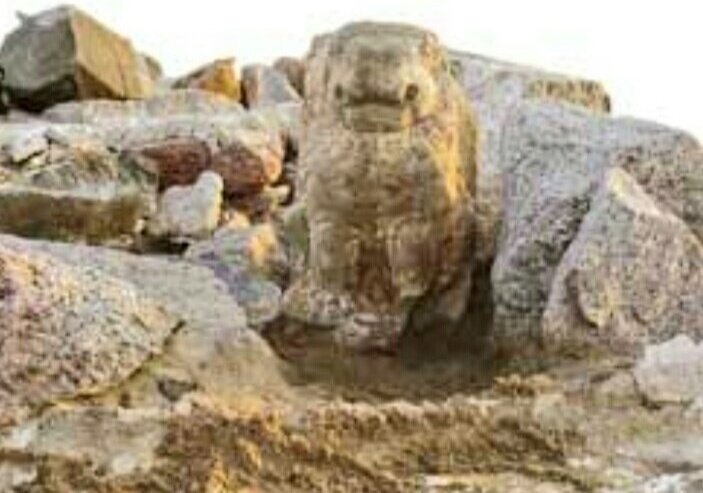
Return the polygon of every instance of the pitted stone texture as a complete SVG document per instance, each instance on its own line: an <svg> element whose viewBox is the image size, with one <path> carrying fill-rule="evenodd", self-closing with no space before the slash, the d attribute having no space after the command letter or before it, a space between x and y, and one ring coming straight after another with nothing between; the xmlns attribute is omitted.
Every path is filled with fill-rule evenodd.
<svg viewBox="0 0 703 493"><path fill-rule="evenodd" d="M358 23L347 26L334 33L315 39L307 60L306 98L300 160L300 192L305 198L310 229L310 269L288 295L290 315L309 321L331 318L313 313L328 303L318 301L350 298L356 312L378 317L379 331L388 331L389 339L396 338L420 299L436 296L453 286L457 277L469 277L467 266L471 255L471 220L476 168L474 122L461 90L451 76L444 51L433 34L414 27L391 24ZM458 318L468 293L456 293L457 305L446 312L449 318Z"/></svg>
<svg viewBox="0 0 703 493"><path fill-rule="evenodd" d="M196 183L191 186L175 186L168 189L160 198L157 213L147 227L148 233L156 237L165 237L185 241L205 238L212 234L218 226L221 214L223 183L222 178L214 172L207 171L202 173Z"/></svg>
<svg viewBox="0 0 703 493"><path fill-rule="evenodd" d="M152 356L161 352L165 340L178 327L179 319L169 315L154 303L140 296L131 284L111 277L94 268L69 266L47 255L26 251L17 243L0 240L0 338L1 343L0 364L3 369L0 379L0 426L15 422L53 401L101 391L118 384L137 370Z"/></svg>
<svg viewBox="0 0 703 493"><path fill-rule="evenodd" d="M224 401L234 399L254 389L264 387L274 389L282 395L286 392L280 371L278 359L263 339L256 333L248 329L246 313L232 296L226 284L217 278L210 269L177 259L134 255L106 248L28 240L7 236L0 236L1 244L27 253L48 255L65 264L93 269L132 286L138 299L152 299L183 323L170 340L165 353L136 376L124 393L133 405L151 406L165 403L158 382L176 380L188 388L195 388Z"/></svg>
<svg viewBox="0 0 703 493"><path fill-rule="evenodd" d="M541 319L549 296L555 272L564 254L576 236L586 215L593 205L593 196L609 169L621 167L641 183L646 192L674 212L687 211L689 225L699 224L700 212L693 212L701 197L696 185L702 178L695 157L699 151L699 144L689 135L659 125L630 119L613 119L563 105L538 102L526 102L514 108L507 122L503 137L504 193L505 213L498 254L492 270L493 293L495 305L495 338L503 344L520 346L519 340L540 338Z"/></svg>
<svg viewBox="0 0 703 493"><path fill-rule="evenodd" d="M611 105L609 96L601 84L593 81L548 72L537 68L505 62L474 54L451 51L450 56L457 76L474 108L478 125L479 159L476 201L477 229L477 260L488 265L494 259L503 213L502 177L503 169L500 154L503 125L506 118L514 106L526 100L551 100L576 105L597 113L608 113Z"/></svg>
<svg viewBox="0 0 703 493"><path fill-rule="evenodd" d="M556 271L542 324L542 334L548 346L566 346L593 345L619 352L638 351L648 344L661 342L683 333L697 340L703 339L703 246L683 221L655 203L626 171L616 168L608 172L576 236L564 255Z"/></svg>

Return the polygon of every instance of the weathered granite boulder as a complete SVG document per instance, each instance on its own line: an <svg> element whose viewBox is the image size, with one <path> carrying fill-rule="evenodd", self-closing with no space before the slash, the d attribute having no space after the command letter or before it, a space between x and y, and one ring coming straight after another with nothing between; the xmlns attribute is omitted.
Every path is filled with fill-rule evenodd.
<svg viewBox="0 0 703 493"><path fill-rule="evenodd" d="M56 262L67 265L66 269L85 269L97 276L105 276L124 287L124 298L132 292L131 307L152 300L179 322L177 330L171 336L161 355L153 359L131 378L110 389L104 397L108 405L126 405L130 407L168 406L189 390L197 390L225 402L236 402L237 396L245 395L253 389L265 388L284 396L286 386L282 379L278 359L262 338L248 328L246 314L223 281L219 280L210 269L177 259L134 255L106 248L28 240L0 235L0 245L27 255L48 256ZM85 299L86 310L103 308L95 301L100 294L92 294ZM81 376L80 369L75 374Z"/></svg>
<svg viewBox="0 0 703 493"><path fill-rule="evenodd" d="M180 322L178 318L169 315L155 304L139 296L132 286L93 268L67 265L50 256L28 252L14 243L1 241L0 249L0 338L3 342L0 360L3 369L0 388L0 427L12 423L55 401L103 391L127 378L153 356L161 352L164 341L174 332Z"/></svg>
<svg viewBox="0 0 703 493"><path fill-rule="evenodd" d="M286 75L266 65L257 64L245 66L242 70L242 78L243 100L245 105L249 108L254 108L268 106L282 103L297 102L301 102L301 95L293 88Z"/></svg>
<svg viewBox="0 0 703 493"><path fill-rule="evenodd" d="M0 231L24 236L55 239L86 241L96 243L132 235L138 231L143 218L153 212L156 194L156 176L147 164L131 156L110 151L89 129L71 126L56 128L44 125L19 125L0 136L0 146L6 156L6 162L0 162Z"/></svg>
<svg viewBox="0 0 703 493"><path fill-rule="evenodd" d="M137 99L151 96L153 89L153 83L146 62L134 49L128 40L111 31L96 20L74 7L63 6L21 19L21 26L7 36L0 52L0 63L6 70L5 86L14 104L30 110L41 110L56 103L76 99L106 98L111 99Z"/></svg>
<svg viewBox="0 0 703 493"><path fill-rule="evenodd" d="M280 314L280 306L282 294L281 285L286 273L287 259L285 252L271 224L262 224L253 227L241 228L225 226L216 232L212 239L199 242L190 246L184 255L187 260L209 267L221 279L226 283L233 296L245 309L249 323L254 327L262 327L266 324L275 320Z"/></svg>
<svg viewBox="0 0 703 493"><path fill-rule="evenodd" d="M556 273L564 259L565 254L579 234L585 217L591 210L592 220L608 227L628 229L628 218L633 214L627 204L620 204L620 224L609 224L607 203L599 204L606 195L596 193L609 169L621 168L632 176L656 202L695 229L700 227L701 174L700 145L689 135L658 125L630 119L612 119L570 106L553 103L525 102L513 108L507 120L502 138L502 159L505 172L503 188L505 213L497 257L492 269L492 284L495 307L494 336L501 344L518 345L526 339L540 340L542 336L542 318L551 292ZM664 229L679 240L682 248L671 254L680 260L693 261L697 255L689 250L693 235L683 233L684 225L676 226L662 214L642 215L630 230L652 235L642 247L636 247L633 238L622 238L623 243L612 242L612 250L604 245L601 253L606 256L601 265L621 265L629 271L642 270L635 262L634 258L666 258L665 244L657 239ZM632 248L633 260L617 259L618 249ZM598 232L584 232L584 240L598 242ZM587 296L606 296L596 289ZM700 330L693 327L681 327L682 331ZM626 290L621 293L628 298L634 293ZM606 279L616 285L623 279ZM651 273L659 271L650 266L645 270ZM653 247L658 253L648 252ZM573 283L571 276L566 283Z"/></svg>
<svg viewBox="0 0 703 493"><path fill-rule="evenodd" d="M479 262L489 265L495 257L497 241L503 215L502 162L500 155L502 132L504 121L514 106L526 100L551 100L575 105L597 113L608 113L611 106L610 98L602 85L596 82L549 72L537 68L509 63L474 54L452 51L450 56L455 74L472 103L478 124L479 159L476 201L477 248L476 255Z"/></svg>
<svg viewBox="0 0 703 493"><path fill-rule="evenodd" d="M555 273L542 322L542 335L547 346L597 346L619 352L640 350L648 344L663 342L678 334L686 334L696 340L703 338L703 244L682 220L655 202L627 172L617 168L607 171L600 189L592 199L589 211L584 218L577 234L564 254Z"/></svg>
<svg viewBox="0 0 703 493"><path fill-rule="evenodd" d="M402 329L413 321L422 326L440 314L451 320L460 317L468 295L472 210L476 171L475 124L461 90L450 74L445 54L434 35L414 27L390 24L355 23L315 40L307 60L306 102L299 168L304 171L303 192L310 229L310 259L308 272L286 295L287 315L310 323L339 326L342 338L353 345L386 346L398 338Z"/></svg>
<svg viewBox="0 0 703 493"><path fill-rule="evenodd" d="M284 74L287 78L292 87L296 90L299 95L304 96L305 72L305 65L303 61L297 58L291 57L280 57L273 64L273 68Z"/></svg>
<svg viewBox="0 0 703 493"><path fill-rule="evenodd" d="M216 60L174 81L172 85L173 89L195 89L207 91L222 95L234 101L240 101L241 97L240 82L237 76L235 68L235 61L233 58Z"/></svg>
<svg viewBox="0 0 703 493"><path fill-rule="evenodd" d="M223 185L222 178L216 173L209 171L204 171L193 186L174 186L166 190L160 198L158 208L156 213L147 226L147 232L154 237L165 237L179 242L205 238L211 235L218 226L221 214Z"/></svg>

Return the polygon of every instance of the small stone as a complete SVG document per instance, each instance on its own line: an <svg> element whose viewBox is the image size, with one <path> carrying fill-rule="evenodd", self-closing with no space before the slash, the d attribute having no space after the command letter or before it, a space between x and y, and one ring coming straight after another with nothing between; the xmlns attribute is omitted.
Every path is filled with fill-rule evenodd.
<svg viewBox="0 0 703 493"><path fill-rule="evenodd" d="M644 355L637 363L633 372L638 390L648 402L655 404L688 404L703 397L703 344L695 344L689 336L681 334L661 344L646 346Z"/></svg>
<svg viewBox="0 0 703 493"><path fill-rule="evenodd" d="M178 89L197 89L211 92L222 95L234 101L240 101L240 83L236 75L235 62L233 58L216 60L178 79L173 83L172 87Z"/></svg>
<svg viewBox="0 0 703 493"><path fill-rule="evenodd" d="M148 233L155 237L167 237L180 240L205 238L214 232L219 223L222 203L223 180L219 175L210 171L203 172L193 186L175 186L168 189L160 199L157 214L147 226Z"/></svg>

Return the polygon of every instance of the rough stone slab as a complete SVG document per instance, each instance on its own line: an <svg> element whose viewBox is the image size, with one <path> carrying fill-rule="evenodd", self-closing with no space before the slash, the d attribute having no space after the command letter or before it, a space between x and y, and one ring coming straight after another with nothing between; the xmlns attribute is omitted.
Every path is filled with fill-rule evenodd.
<svg viewBox="0 0 703 493"><path fill-rule="evenodd" d="M540 324L557 266L579 230L583 219L591 207L592 198L608 169L623 166L644 188L646 193L657 198L659 202L678 205L669 209L693 211L701 196L695 186L690 188L681 184L700 180L696 165L676 157L689 153L694 156L700 146L690 135L660 125L631 119L614 119L558 104L539 102L525 102L513 109L505 125L501 158L504 163L504 216L498 254L492 269L492 278L495 307L495 335L506 342L515 337L539 338ZM691 225L699 220L687 217ZM655 164L669 162L668 166Z"/></svg>
<svg viewBox="0 0 703 493"><path fill-rule="evenodd" d="M599 191L592 200L590 209L557 268L542 323L542 336L547 346L562 345L596 345L617 352L637 351L648 344L664 341L683 333L698 340L703 337L703 246L685 223L651 199L627 172L615 167L608 172Z"/></svg>
<svg viewBox="0 0 703 493"><path fill-rule="evenodd" d="M479 158L476 205L477 212L478 244L477 258L481 261L488 263L494 259L503 213L503 199L502 184L503 162L500 153L504 122L514 106L526 100L549 100L576 105L597 113L607 113L611 109L610 97L602 85L594 81L546 71L538 68L506 62L470 53L451 51L450 55L457 77L464 89L476 115L479 134Z"/></svg>
<svg viewBox="0 0 703 493"><path fill-rule="evenodd" d="M25 249L22 243L0 237L0 365L3 369L0 379L0 426L12 423L58 399L68 399L79 395L100 392L118 384L137 370L154 355L162 351L164 342L177 328L180 319L167 313L152 301L141 296L132 285L86 265L71 266L49 255Z"/></svg>

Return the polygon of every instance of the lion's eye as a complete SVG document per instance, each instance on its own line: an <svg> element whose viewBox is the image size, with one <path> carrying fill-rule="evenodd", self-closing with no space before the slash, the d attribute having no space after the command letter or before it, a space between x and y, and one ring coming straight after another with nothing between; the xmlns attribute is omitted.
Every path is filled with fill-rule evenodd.
<svg viewBox="0 0 703 493"><path fill-rule="evenodd" d="M405 94L405 100L409 102L413 102L414 101L418 98L420 89L418 85L413 83L411 83L406 87Z"/></svg>

